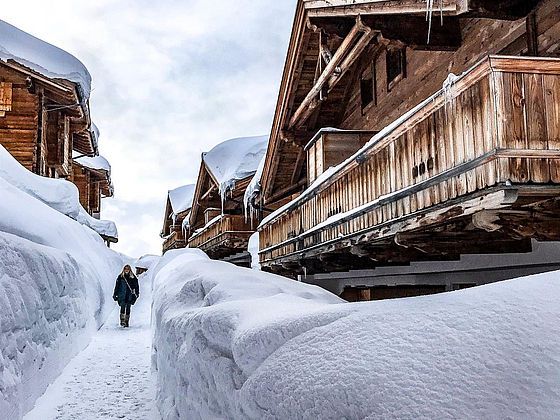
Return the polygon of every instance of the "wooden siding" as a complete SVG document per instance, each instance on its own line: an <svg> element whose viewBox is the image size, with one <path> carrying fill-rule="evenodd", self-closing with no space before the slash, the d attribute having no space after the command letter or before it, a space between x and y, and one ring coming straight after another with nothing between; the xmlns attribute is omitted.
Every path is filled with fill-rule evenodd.
<svg viewBox="0 0 560 420"><path fill-rule="evenodd" d="M352 161L316 191L260 228L261 263L267 264L274 260L378 225L382 225L446 201L508 182L540 184L558 183L560 179L560 125L558 118L560 108L560 60L511 57L489 57L455 84L447 94L442 92L399 124L394 130L369 148L360 158Z"/></svg>
<svg viewBox="0 0 560 420"><path fill-rule="evenodd" d="M39 101L37 95L29 93L26 83L26 78L15 71L0 65L0 81L3 85L2 104L0 119L0 143L25 167L29 170L36 172ZM7 94L11 99L9 109L7 105ZM8 86L11 93L8 94Z"/></svg>
<svg viewBox="0 0 560 420"><path fill-rule="evenodd" d="M200 231L195 233L190 237L188 242L190 248L199 248L208 253L211 258L221 258L228 255L246 250L249 238L255 229L251 225L250 221L245 221L245 217L241 215L223 215L222 217Z"/></svg>

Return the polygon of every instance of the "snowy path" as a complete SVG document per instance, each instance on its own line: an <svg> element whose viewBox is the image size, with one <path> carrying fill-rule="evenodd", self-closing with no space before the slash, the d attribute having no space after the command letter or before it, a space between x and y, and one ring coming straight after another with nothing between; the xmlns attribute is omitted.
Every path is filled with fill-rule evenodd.
<svg viewBox="0 0 560 420"><path fill-rule="evenodd" d="M25 416L24 420L94 420L102 419L157 420L161 419L155 406L155 388L150 369L150 350L151 346L150 317L151 296L148 292L149 286L140 278L141 295L139 301L132 309L130 328L124 329L119 326L119 313L117 305L104 326L94 336L90 345L67 366L60 377L49 387L47 391L38 401L34 409Z"/></svg>

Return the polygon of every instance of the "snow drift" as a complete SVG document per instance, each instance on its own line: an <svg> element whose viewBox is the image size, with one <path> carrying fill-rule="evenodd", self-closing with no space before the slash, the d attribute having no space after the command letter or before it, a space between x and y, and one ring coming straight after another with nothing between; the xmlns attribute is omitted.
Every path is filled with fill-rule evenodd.
<svg viewBox="0 0 560 420"><path fill-rule="evenodd" d="M3 155L6 151L0 146L0 291L0 408L3 418L18 419L32 407L34 402L76 353L89 342L91 335L104 321L112 308L111 294L115 279L124 264L121 255L108 249L97 233L66 215L74 202L73 185L65 181L42 178L27 172L21 167L15 169L6 165L12 162Z"/></svg>
<svg viewBox="0 0 560 420"><path fill-rule="evenodd" d="M158 405L165 419L198 419L221 418L244 419L441 419L445 418L464 419L560 419L560 306L560 273L549 273L443 294L413 298L349 304L321 289L273 275L210 260L200 252L178 250L166 254L152 271L154 288L153 322L155 326L154 359L158 377Z"/></svg>

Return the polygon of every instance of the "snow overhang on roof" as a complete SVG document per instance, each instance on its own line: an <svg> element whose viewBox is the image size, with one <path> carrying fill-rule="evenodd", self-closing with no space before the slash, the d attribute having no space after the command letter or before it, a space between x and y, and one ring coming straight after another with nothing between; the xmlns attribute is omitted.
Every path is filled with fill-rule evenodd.
<svg viewBox="0 0 560 420"><path fill-rule="evenodd" d="M173 213L172 216L175 216L188 210L192 207L193 198L195 190L196 184L188 184L168 191L169 198L170 200Z"/></svg>
<svg viewBox="0 0 560 420"><path fill-rule="evenodd" d="M65 51L33 36L5 22L0 19L0 60L4 62L11 60L34 71L43 76L52 79L64 79L74 83L84 112L88 113L87 104L91 91L91 76L86 67L77 58Z"/></svg>
<svg viewBox="0 0 560 420"><path fill-rule="evenodd" d="M246 137L230 139L219 144L207 153L203 154L203 159L208 169L215 178L219 186L220 195L224 196L227 190L235 188L235 183L250 176L254 175L267 149L269 136L264 136Z"/></svg>

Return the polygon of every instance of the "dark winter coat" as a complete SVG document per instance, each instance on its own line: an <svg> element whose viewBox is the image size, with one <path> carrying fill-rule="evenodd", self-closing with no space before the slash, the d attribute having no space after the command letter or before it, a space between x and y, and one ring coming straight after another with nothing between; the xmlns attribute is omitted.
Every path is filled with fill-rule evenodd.
<svg viewBox="0 0 560 420"><path fill-rule="evenodd" d="M119 305L125 304L129 304L134 305L139 295L139 285L137 277L133 274L126 275L121 273L117 278L115 287L113 295L114 300L118 301Z"/></svg>

